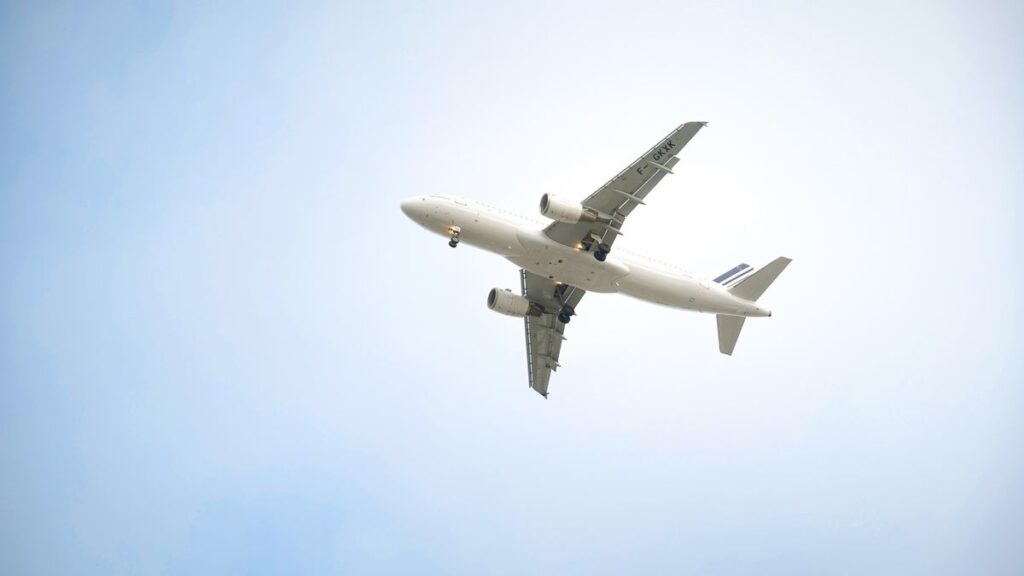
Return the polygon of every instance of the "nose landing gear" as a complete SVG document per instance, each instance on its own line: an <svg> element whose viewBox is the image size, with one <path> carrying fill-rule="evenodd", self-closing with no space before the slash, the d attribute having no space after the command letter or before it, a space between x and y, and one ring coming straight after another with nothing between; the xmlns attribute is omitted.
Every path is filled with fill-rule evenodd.
<svg viewBox="0 0 1024 576"><path fill-rule="evenodd" d="M461 230L459 226L450 226L449 229L450 240L448 244L452 248L456 248L459 243Z"/></svg>

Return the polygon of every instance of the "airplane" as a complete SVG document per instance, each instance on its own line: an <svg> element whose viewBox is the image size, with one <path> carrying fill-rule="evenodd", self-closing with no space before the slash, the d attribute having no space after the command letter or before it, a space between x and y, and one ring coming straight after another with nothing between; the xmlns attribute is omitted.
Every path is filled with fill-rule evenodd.
<svg viewBox="0 0 1024 576"><path fill-rule="evenodd" d="M747 317L770 317L772 312L756 302L792 260L781 256L759 269L742 263L709 281L671 267L610 251L630 213L646 201L648 194L679 161L677 155L707 123L688 122L681 125L579 204L545 193L540 200L540 214L552 221L546 226L489 205L467 199L435 195L413 197L402 202L401 209L414 222L449 239L452 249L463 242L502 256L520 268L520 295L506 289L493 288L487 296L487 306L495 312L525 319L528 379L529 386L547 399L551 372L557 369L565 330L585 292L619 293L670 307L716 315L720 353L731 355Z"/></svg>

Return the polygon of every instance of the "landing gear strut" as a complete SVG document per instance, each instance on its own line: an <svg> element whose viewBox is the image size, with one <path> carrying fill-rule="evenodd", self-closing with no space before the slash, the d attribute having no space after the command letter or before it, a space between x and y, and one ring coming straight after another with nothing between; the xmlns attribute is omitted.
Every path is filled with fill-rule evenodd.
<svg viewBox="0 0 1024 576"><path fill-rule="evenodd" d="M459 226L450 226L449 231L450 236L449 247L456 248L460 240L460 236L461 230Z"/></svg>

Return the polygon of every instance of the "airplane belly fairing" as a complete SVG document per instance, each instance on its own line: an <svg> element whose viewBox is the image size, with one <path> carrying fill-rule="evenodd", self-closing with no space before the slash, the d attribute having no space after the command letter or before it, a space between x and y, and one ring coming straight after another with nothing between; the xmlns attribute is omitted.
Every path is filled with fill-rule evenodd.
<svg viewBox="0 0 1024 576"><path fill-rule="evenodd" d="M507 257L511 262L541 277L560 283L575 286L588 291L603 293L617 292L616 281L629 274L630 270L624 263L610 256L603 262L596 261L591 253L552 242L540 230L520 229L518 241L523 250L522 254Z"/></svg>

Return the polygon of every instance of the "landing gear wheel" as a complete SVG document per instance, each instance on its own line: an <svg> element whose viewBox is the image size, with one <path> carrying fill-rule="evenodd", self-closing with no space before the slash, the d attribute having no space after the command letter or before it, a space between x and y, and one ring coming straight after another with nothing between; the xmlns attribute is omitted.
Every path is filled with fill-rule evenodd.
<svg viewBox="0 0 1024 576"><path fill-rule="evenodd" d="M458 245L458 240L454 239L453 239L449 241L448 245L453 248L456 248Z"/></svg>
<svg viewBox="0 0 1024 576"><path fill-rule="evenodd" d="M448 228L450 237L449 246L453 248L456 248L460 240L461 230L460 226L452 226Z"/></svg>
<svg viewBox="0 0 1024 576"><path fill-rule="evenodd" d="M599 249L593 253L596 260L600 262L604 262L606 259L607 253Z"/></svg>
<svg viewBox="0 0 1024 576"><path fill-rule="evenodd" d="M560 321L564 324L568 324L575 313L571 307L567 306L563 306L560 310L557 316Z"/></svg>

